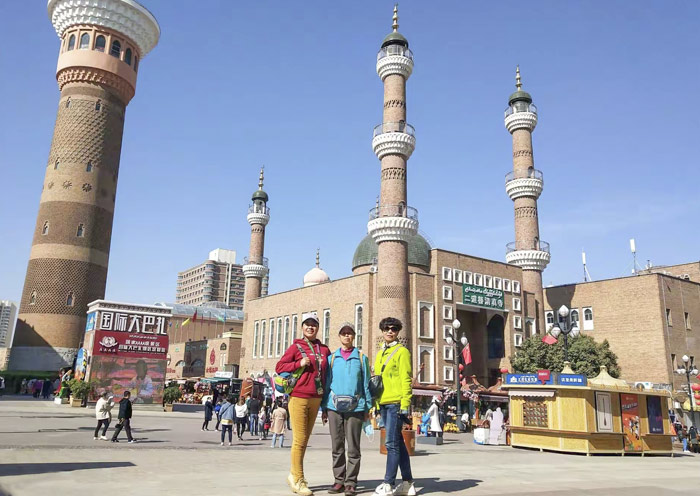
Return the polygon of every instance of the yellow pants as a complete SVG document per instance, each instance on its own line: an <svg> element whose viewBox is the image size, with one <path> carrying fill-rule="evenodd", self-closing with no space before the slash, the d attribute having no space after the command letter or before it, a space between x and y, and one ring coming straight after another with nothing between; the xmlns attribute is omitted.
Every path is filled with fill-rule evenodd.
<svg viewBox="0 0 700 496"><path fill-rule="evenodd" d="M290 418L293 436L291 450L291 465L290 472L296 481L304 477L303 460L307 446L320 406L321 398L305 398L291 397L289 403Z"/></svg>

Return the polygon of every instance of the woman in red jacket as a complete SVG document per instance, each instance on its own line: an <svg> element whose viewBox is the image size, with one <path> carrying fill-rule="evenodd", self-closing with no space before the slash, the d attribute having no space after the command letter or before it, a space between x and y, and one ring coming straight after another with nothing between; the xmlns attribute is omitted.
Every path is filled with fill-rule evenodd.
<svg viewBox="0 0 700 496"><path fill-rule="evenodd" d="M303 496L313 495L304 476L303 465L303 460L310 435L319 410L324 391L328 363L327 358L330 354L330 349L316 338L319 328L318 315L314 312L302 315L302 328L303 338L295 340L280 359L276 367L276 373L293 372L303 366L304 370L299 378L290 396L289 407L293 433L293 440L291 450L291 465L288 482L293 492Z"/></svg>

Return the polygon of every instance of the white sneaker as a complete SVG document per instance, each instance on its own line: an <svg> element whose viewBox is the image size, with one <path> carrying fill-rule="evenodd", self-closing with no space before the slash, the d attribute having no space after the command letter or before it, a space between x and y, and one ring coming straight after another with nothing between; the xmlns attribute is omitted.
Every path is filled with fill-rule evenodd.
<svg viewBox="0 0 700 496"><path fill-rule="evenodd" d="M402 481L402 483L395 488L393 494L396 496L416 496L417 493L414 486L414 482Z"/></svg>
<svg viewBox="0 0 700 496"><path fill-rule="evenodd" d="M109 439L105 436L101 436L100 439L100 440L104 440L106 441Z"/></svg>
<svg viewBox="0 0 700 496"><path fill-rule="evenodd" d="M96 437L93 437L93 440L98 440L98 437L94 436Z"/></svg>
<svg viewBox="0 0 700 496"><path fill-rule="evenodd" d="M392 496L395 494L391 485L387 483L382 483L376 488L374 493L372 493L376 496Z"/></svg>
<svg viewBox="0 0 700 496"><path fill-rule="evenodd" d="M228 446L232 446L232 443L230 442L228 442ZM222 444L223 446L223 443Z"/></svg>
<svg viewBox="0 0 700 496"><path fill-rule="evenodd" d="M220 445L223 446L224 446L224 442L221 442Z"/></svg>

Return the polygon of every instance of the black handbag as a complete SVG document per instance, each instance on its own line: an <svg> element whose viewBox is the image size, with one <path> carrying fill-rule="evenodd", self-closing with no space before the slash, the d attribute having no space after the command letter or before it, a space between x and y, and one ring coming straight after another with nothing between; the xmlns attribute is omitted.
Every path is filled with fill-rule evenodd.
<svg viewBox="0 0 700 496"><path fill-rule="evenodd" d="M369 380L368 388L373 399L375 400L379 400L383 394L384 388L382 375L386 366L391 359L401 346L402 345L398 344L393 351L389 356L382 366L379 374L371 376Z"/></svg>

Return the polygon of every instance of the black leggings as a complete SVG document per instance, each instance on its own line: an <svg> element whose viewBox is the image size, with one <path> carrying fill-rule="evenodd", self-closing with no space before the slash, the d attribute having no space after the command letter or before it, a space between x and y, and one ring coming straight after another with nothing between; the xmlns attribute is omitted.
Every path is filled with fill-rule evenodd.
<svg viewBox="0 0 700 496"><path fill-rule="evenodd" d="M208 431L208 426L210 421L208 420L206 420L203 422L202 429L207 429Z"/></svg>
<svg viewBox="0 0 700 496"><path fill-rule="evenodd" d="M240 438L245 431L245 419L243 418L239 418L241 419L236 419L237 435Z"/></svg>
<svg viewBox="0 0 700 496"><path fill-rule="evenodd" d="M102 436L106 436L106 433L110 423L110 419L99 419L98 422L97 426L94 432L94 437L97 437L100 427L103 427Z"/></svg>

